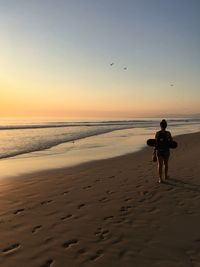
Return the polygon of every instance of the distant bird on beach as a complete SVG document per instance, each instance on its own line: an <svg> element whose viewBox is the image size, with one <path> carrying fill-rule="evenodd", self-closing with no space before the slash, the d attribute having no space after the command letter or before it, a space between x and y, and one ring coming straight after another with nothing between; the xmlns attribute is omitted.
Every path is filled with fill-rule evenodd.
<svg viewBox="0 0 200 267"><path fill-rule="evenodd" d="M110 63L110 66L113 66L114 64L115 63Z"/></svg>
<svg viewBox="0 0 200 267"><path fill-rule="evenodd" d="M173 84L169 85L172 87L175 85Z"/></svg>
<svg viewBox="0 0 200 267"><path fill-rule="evenodd" d="M125 70L127 70L127 67L122 68Z"/></svg>

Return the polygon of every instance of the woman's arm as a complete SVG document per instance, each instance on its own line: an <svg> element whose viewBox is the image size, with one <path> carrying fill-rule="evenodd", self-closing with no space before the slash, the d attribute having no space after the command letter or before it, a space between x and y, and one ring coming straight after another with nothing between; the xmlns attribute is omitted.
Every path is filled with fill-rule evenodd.
<svg viewBox="0 0 200 267"><path fill-rule="evenodd" d="M171 134L168 130L168 135L170 139L170 141L173 141L173 139Z"/></svg>

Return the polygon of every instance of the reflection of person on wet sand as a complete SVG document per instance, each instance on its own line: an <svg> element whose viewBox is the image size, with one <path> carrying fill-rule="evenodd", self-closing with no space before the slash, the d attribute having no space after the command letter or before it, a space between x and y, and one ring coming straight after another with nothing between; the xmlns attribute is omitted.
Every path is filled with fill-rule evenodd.
<svg viewBox="0 0 200 267"><path fill-rule="evenodd" d="M157 132L155 136L156 142L156 152L158 164L158 171L159 181L157 182L161 183L168 178L168 162L170 154L170 143L172 140L171 132L167 131L166 132L167 124L166 120L162 120L160 123L161 130ZM163 164L164 166L164 180L163 177Z"/></svg>

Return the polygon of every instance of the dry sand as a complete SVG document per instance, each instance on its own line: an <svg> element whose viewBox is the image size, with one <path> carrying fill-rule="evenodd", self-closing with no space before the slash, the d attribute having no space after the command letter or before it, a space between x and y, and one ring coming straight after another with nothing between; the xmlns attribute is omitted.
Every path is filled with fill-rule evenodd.
<svg viewBox="0 0 200 267"><path fill-rule="evenodd" d="M179 136L175 139L179 142L179 148L172 152L170 163L170 178L167 183L159 185L156 178L156 166L151 161L152 148L148 148L136 153L112 159L89 163L76 167L42 172L15 178L0 180L0 266L5 267L53 267L96 266L111 267L124 266L149 267L153 266L170 267L200 266L200 163L199 159L200 153L200 133Z"/></svg>

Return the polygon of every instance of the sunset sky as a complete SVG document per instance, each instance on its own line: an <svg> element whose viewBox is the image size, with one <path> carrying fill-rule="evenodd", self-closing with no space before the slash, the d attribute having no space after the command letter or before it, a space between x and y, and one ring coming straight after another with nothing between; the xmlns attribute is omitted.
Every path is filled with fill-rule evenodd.
<svg viewBox="0 0 200 267"><path fill-rule="evenodd" d="M25 117L33 116L64 117L127 117L152 116L174 114L180 115L185 114L200 113L200 0L194 0L33 0L0 0L0 117ZM110 66L113 61L114 65Z"/></svg>

